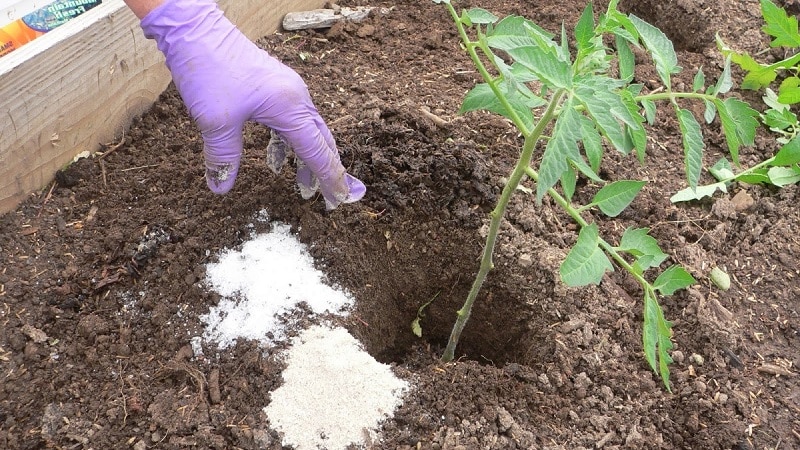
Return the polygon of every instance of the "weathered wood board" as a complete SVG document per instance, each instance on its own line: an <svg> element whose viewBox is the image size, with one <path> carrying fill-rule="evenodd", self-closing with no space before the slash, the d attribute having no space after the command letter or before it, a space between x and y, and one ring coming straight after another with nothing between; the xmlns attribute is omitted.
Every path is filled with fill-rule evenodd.
<svg viewBox="0 0 800 450"><path fill-rule="evenodd" d="M302 11L290 12L285 15L282 23L283 29L291 31L291 30L314 29L330 27L337 22L345 21L360 22L366 19L372 11L378 11L379 14L389 14L389 8L362 7L348 8L344 8L331 8Z"/></svg>
<svg viewBox="0 0 800 450"><path fill-rule="evenodd" d="M100 143L109 143L118 138L134 117L144 112L163 91L170 81L170 75L154 42L144 38L138 20L127 8L122 0L105 0L101 5L0 59L0 214L13 210L30 193L41 190L52 180L55 173L81 152L98 150ZM220 4L228 17L252 40L277 30L284 15L290 11L302 11L321 7L325 0L220 0Z"/></svg>

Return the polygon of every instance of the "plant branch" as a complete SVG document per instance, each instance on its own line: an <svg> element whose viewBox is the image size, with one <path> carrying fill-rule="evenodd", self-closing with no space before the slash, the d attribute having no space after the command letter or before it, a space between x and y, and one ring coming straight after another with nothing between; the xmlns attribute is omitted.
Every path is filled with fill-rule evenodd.
<svg viewBox="0 0 800 450"><path fill-rule="evenodd" d="M609 255L624 269L632 275L644 288L651 287L650 283L634 269L632 265L625 260L616 248L600 237L599 242L600 247ZM581 228L590 224L580 215L586 207L575 207L557 191L551 187L547 192L570 216ZM526 167L526 174L537 183L538 181L538 174L532 167Z"/></svg>
<svg viewBox="0 0 800 450"><path fill-rule="evenodd" d="M668 92L663 92L641 95L634 97L635 101L640 102L644 100L649 100L653 101L660 100L668 100L673 101L678 98L686 98L713 101L718 98L713 95L694 92L682 92L666 91Z"/></svg>
<svg viewBox="0 0 800 450"><path fill-rule="evenodd" d="M465 28L455 9L450 2L446 2L445 4L458 29L459 35L465 47L465 51L467 52L476 68L497 98L503 106L509 112L509 117L523 136L528 136L533 133L527 127L516 112L511 106L506 97L496 85L497 78L493 77L489 72L485 65L476 52L476 48L480 48L485 55L491 60L493 56L489 50L479 42L472 41L467 33Z"/></svg>
<svg viewBox="0 0 800 450"><path fill-rule="evenodd" d="M457 313L457 319L455 323L442 358L445 363L454 360L455 350L463 330L469 318L473 305L489 271L493 268L493 253L499 228L511 197L516 190L529 167L535 147L546 127L556 117L555 112L566 90L559 90L554 93L545 111L533 131L526 137L521 154L504 187L495 209L490 213L490 225L482 255L480 267L464 305Z"/></svg>

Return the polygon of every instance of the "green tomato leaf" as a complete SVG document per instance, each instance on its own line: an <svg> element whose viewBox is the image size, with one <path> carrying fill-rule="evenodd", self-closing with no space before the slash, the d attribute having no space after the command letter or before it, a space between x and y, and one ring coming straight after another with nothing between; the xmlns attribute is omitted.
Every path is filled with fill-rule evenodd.
<svg viewBox="0 0 800 450"><path fill-rule="evenodd" d="M754 144L756 130L759 125L757 118L759 114L746 103L733 97L728 97L724 102L719 100L714 101L717 107L730 154L735 164L739 166L739 148L741 145L750 146Z"/></svg>
<svg viewBox="0 0 800 450"><path fill-rule="evenodd" d="M595 32L594 16L591 2L588 2L580 18L575 27L575 32L577 52L575 60L574 71L576 73L606 72L610 64L611 59L606 52L606 47L603 42L602 33ZM564 54L568 54L569 50L568 41L562 24L562 43Z"/></svg>
<svg viewBox="0 0 800 450"><path fill-rule="evenodd" d="M590 224L581 229L576 244L570 251L560 268L561 280L567 285L573 287L591 284L599 284L606 271L613 271L613 267L607 256L599 246L599 231L596 224Z"/></svg>
<svg viewBox="0 0 800 450"><path fill-rule="evenodd" d="M593 198L592 203L597 205L602 212L608 216L615 217L620 214L623 210L629 206L639 192L647 182L641 181L622 180L608 184L599 190Z"/></svg>
<svg viewBox="0 0 800 450"><path fill-rule="evenodd" d="M719 181L728 180L735 177L735 175L731 166L727 159L721 157L709 170L712 176L713 176Z"/></svg>
<svg viewBox="0 0 800 450"><path fill-rule="evenodd" d="M532 71L543 82L552 88L571 88L572 82L572 70L569 62L560 58L556 54L545 50L538 46L530 45L523 45L510 48L504 50L520 64ZM492 40L490 39L490 45L492 45Z"/></svg>
<svg viewBox="0 0 800 450"><path fill-rule="evenodd" d="M577 143L581 138L580 134L581 128L579 116L574 107L574 100L570 97L564 104L563 109L556 122L551 138L547 143L539 169L539 179L537 183L537 202L541 201L546 192L557 183L568 168L571 158L580 157Z"/></svg>
<svg viewBox="0 0 800 450"><path fill-rule="evenodd" d="M772 47L783 46L793 48L800 47L800 35L798 32L798 21L796 17L787 15L786 11L779 7L769 0L761 0L761 8L763 17L766 23L762 28L763 31L774 38L771 43Z"/></svg>
<svg viewBox="0 0 800 450"><path fill-rule="evenodd" d="M770 178L768 174L768 169L762 167L762 169L748 173L742 174L736 176L736 180L740 182L754 185L759 184L771 184Z"/></svg>
<svg viewBox="0 0 800 450"><path fill-rule="evenodd" d="M625 123L624 128L628 141L632 143L633 148L636 149L639 160L643 163L646 150L647 142L647 138L646 131L643 125L646 119L639 113L639 106L635 99L635 94L632 90L639 86L628 86L627 88L619 92L620 97L628 111L628 117L636 122L636 126L631 126Z"/></svg>
<svg viewBox="0 0 800 450"><path fill-rule="evenodd" d="M500 101L489 85L485 83L482 83L477 85L465 95L459 114L477 110L487 110L511 119L511 114ZM534 117L531 109L545 105L545 101L531 92L522 84L518 84L518 90L513 94L506 97L510 105L520 118L528 129L532 129L534 125ZM506 89L501 85L500 90L505 91Z"/></svg>
<svg viewBox="0 0 800 450"><path fill-rule="evenodd" d="M669 256L663 252L658 244L657 240L648 234L649 228L627 228L623 234L618 249L634 256L642 272L643 271L658 266Z"/></svg>
<svg viewBox="0 0 800 450"><path fill-rule="evenodd" d="M597 130L593 121L584 115L580 115L579 117L581 129L581 134L583 143L583 147L589 163L592 169L595 173L599 171L603 155L602 138Z"/></svg>
<svg viewBox="0 0 800 450"><path fill-rule="evenodd" d="M512 66L510 66L500 57L493 53L491 55L495 66L503 77L495 80L500 91L506 97L513 97L521 94L526 96L536 97L525 84L526 80L532 81L537 79L535 75L523 67L515 74Z"/></svg>
<svg viewBox="0 0 800 450"><path fill-rule="evenodd" d="M791 106L779 102L777 97L777 93L770 88L766 88L765 93L762 97L762 99L766 105L770 108L778 111L782 111L789 110Z"/></svg>
<svg viewBox="0 0 800 450"><path fill-rule="evenodd" d="M779 87L779 93L777 98L778 102L788 105L792 105L800 102L800 78L793 76L792 77L788 77L782 81Z"/></svg>
<svg viewBox="0 0 800 450"><path fill-rule="evenodd" d="M560 180L564 195L567 200L571 200L574 194L577 182L577 174L571 165L568 165L566 171L562 175Z"/></svg>
<svg viewBox="0 0 800 450"><path fill-rule="evenodd" d="M756 90L768 86L776 78L777 74L773 67L762 65L751 56L745 52L737 52L729 48L722 40L718 34L715 37L717 45L719 49L726 59L730 58L732 62L740 66L746 73L745 77L742 82L742 88ZM717 95L713 88L707 92L711 95Z"/></svg>
<svg viewBox="0 0 800 450"><path fill-rule="evenodd" d="M777 76L776 71L768 66L763 65L756 61L753 57L746 53L738 53L728 49L722 48L723 54L733 62L740 66L746 73L741 85L743 89L756 90L769 86L774 81ZM714 95L717 93L712 91L710 94Z"/></svg>
<svg viewBox="0 0 800 450"><path fill-rule="evenodd" d="M727 185L723 182L718 182L710 185L698 186L694 188L689 187L682 190L673 195L670 199L671 203L676 203L697 200L699 200L705 197L711 197L718 190L723 192L727 192Z"/></svg>
<svg viewBox="0 0 800 450"><path fill-rule="evenodd" d="M468 17L472 24L489 24L497 22L499 18L490 12L484 9L480 8L473 8L465 11L466 17Z"/></svg>
<svg viewBox="0 0 800 450"><path fill-rule="evenodd" d="M585 160L579 152L576 152L569 155L568 159L569 163L579 170L582 174L588 178L598 182L602 182L605 181L601 179L590 166L586 164Z"/></svg>
<svg viewBox="0 0 800 450"><path fill-rule="evenodd" d="M695 283L696 281L692 275L687 272L684 268L678 265L673 265L667 269L660 275L656 279L653 284L654 289L660 292L664 295L671 295L678 290L683 289Z"/></svg>
<svg viewBox="0 0 800 450"><path fill-rule="evenodd" d="M777 72L772 68L765 66L759 66L746 74L742 81L742 89L757 90L769 86L777 77Z"/></svg>
<svg viewBox="0 0 800 450"><path fill-rule="evenodd" d="M519 83L525 83L533 81L538 81L538 77L531 71L524 66L520 64L515 62L510 66L504 66L508 68L508 72L503 74L505 77L509 74ZM500 61L502 61L502 58L496 58Z"/></svg>
<svg viewBox="0 0 800 450"><path fill-rule="evenodd" d="M496 48L507 52L510 49L532 46L539 48L543 51L563 60L567 60L569 58L561 58L561 52L556 44L553 40L554 35L544 30L534 23L520 16L507 16L494 26L487 30L486 41L490 47Z"/></svg>
<svg viewBox="0 0 800 450"><path fill-rule="evenodd" d="M714 95L728 93L733 85L731 74L731 58L729 55L725 60L723 71L720 76L714 88Z"/></svg>
<svg viewBox="0 0 800 450"><path fill-rule="evenodd" d="M700 177L702 168L702 159L704 146L701 129L693 114L688 110L676 107L681 132L683 138L684 156L687 179L689 183L690 187L696 187Z"/></svg>
<svg viewBox="0 0 800 450"><path fill-rule="evenodd" d="M630 47L629 41L625 38L619 35L615 35L615 40L618 58L619 72L619 78L627 82L633 80L635 64L635 57Z"/></svg>
<svg viewBox="0 0 800 450"><path fill-rule="evenodd" d="M704 100L705 108L704 115L704 119L707 124L711 124L714 120L716 116L717 110L715 105L712 101Z"/></svg>
<svg viewBox="0 0 800 450"><path fill-rule="evenodd" d="M800 138L796 137L784 145L780 149L773 159L770 165L775 166L790 166L799 162L800 162Z"/></svg>
<svg viewBox="0 0 800 450"><path fill-rule="evenodd" d="M582 14L575 26L575 33L577 49L579 53L584 53L594 49L593 40L595 35L594 30L594 19L591 1L584 9Z"/></svg>
<svg viewBox="0 0 800 450"><path fill-rule="evenodd" d="M664 84L667 88L671 88L671 75L679 72L681 68L678 64L677 56L671 41L661 30L645 21L632 14L629 17L639 34L642 41L651 54L655 63L658 74Z"/></svg>
<svg viewBox="0 0 800 450"><path fill-rule="evenodd" d="M705 86L705 76L701 66L695 76L693 80L693 89L692 87L693 92L699 92L703 90Z"/></svg>
<svg viewBox="0 0 800 450"><path fill-rule="evenodd" d="M773 167L768 170L768 176L771 183L776 186L781 187L797 183L800 179L800 173L795 169L788 167Z"/></svg>
<svg viewBox="0 0 800 450"><path fill-rule="evenodd" d="M769 109L764 114L762 118L763 122L774 131L784 131L798 126L797 116L788 109L777 110L775 109Z"/></svg>
<svg viewBox="0 0 800 450"><path fill-rule="evenodd" d="M513 49L529 47L537 48L546 53L552 55L558 59L565 62L569 63L569 53L564 53L561 48L554 40L555 35L546 31L531 21L519 16L508 16L502 20L494 27L487 31L487 42L489 46L503 50L507 52Z"/></svg>
<svg viewBox="0 0 800 450"><path fill-rule="evenodd" d="M491 33L491 36L501 36L505 35L510 36L528 36L532 29L544 40L551 40L554 36L553 34L548 32L531 21L521 16L516 16L512 15L504 18L498 23L496 24Z"/></svg>
<svg viewBox="0 0 800 450"><path fill-rule="evenodd" d="M671 340L671 328L672 324L664 318L663 312L652 291L647 289L644 296L645 301L644 310L643 341L643 349L647 360L652 370L660 375L667 390L671 391L669 380L669 364L673 361L669 354L669 350L673 347Z"/></svg>
<svg viewBox="0 0 800 450"><path fill-rule="evenodd" d="M637 114L633 115L623 98L623 94L618 89L622 83L618 80L601 76L590 76L579 80L574 90L575 95L584 106L591 117L597 125L600 131L612 144L619 151L627 155L633 148L633 143L621 124L627 125L637 132L643 131L642 117Z"/></svg>
<svg viewBox="0 0 800 450"><path fill-rule="evenodd" d="M601 16L601 23L603 24L600 31L605 32L610 32L617 36L621 37L628 41L631 45L638 46L638 31L628 16L618 11L618 0L611 0L608 5L606 13Z"/></svg>
<svg viewBox="0 0 800 450"><path fill-rule="evenodd" d="M656 112L656 105L654 101L647 99L640 101L645 111L646 119L648 124L652 126L655 122Z"/></svg>

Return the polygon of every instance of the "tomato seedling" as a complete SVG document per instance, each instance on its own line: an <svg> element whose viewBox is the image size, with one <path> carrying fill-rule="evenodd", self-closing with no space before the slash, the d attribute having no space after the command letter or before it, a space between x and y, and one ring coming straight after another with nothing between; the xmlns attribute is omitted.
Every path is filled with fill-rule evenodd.
<svg viewBox="0 0 800 450"><path fill-rule="evenodd" d="M673 91L671 76L681 71L672 43L663 32L640 18L617 11L617 0L612 0L596 24L591 4L587 5L574 29L575 47L570 48L564 26L557 37L524 17L512 16L501 19L480 7L466 10L459 15L449 0L432 0L446 6L456 26L463 45L483 80L465 95L460 112L487 110L509 118L524 139L519 157L492 213L480 267L463 307L459 310L442 360L454 360L455 349L485 278L493 266L492 256L500 224L511 197L526 177L536 182L535 197L538 205L547 194L580 226L579 237L560 267L560 279L570 287L601 283L603 276L617 265L629 273L642 286L644 303L643 348L648 365L661 377L668 391L672 325L665 317L658 300L696 282L690 273L678 265L671 265L653 278L649 272L658 271L667 258L647 228L628 228L615 246L601 237L598 225L583 218L584 211L594 208L613 218L629 206L646 182L637 180L618 180L608 184L598 176L606 146L644 160L646 148L646 124L654 123L657 101L667 102L673 109L681 131L687 180L691 188L696 188L701 172L704 146L701 127L691 111L681 106L682 101L693 100L705 103L704 119L709 123L719 114L731 154L736 160L740 145L752 145L758 113L738 98L719 98L731 88L730 59L716 83L705 88L705 74L698 70L690 93ZM662 86L650 92L634 81L634 46L648 53L652 58ZM588 205L573 205L579 175L591 180L587 187L601 186ZM538 170L531 166L536 151L542 152ZM613 50L605 42L614 42Z"/></svg>

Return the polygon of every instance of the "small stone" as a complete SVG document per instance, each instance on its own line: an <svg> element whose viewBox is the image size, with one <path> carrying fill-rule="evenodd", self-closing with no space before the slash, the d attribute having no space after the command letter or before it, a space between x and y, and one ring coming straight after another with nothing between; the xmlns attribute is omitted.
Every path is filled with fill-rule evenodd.
<svg viewBox="0 0 800 450"><path fill-rule="evenodd" d="M678 364L683 364L684 360L685 360L685 356L682 351L678 350L672 352L671 356L674 362Z"/></svg>
<svg viewBox="0 0 800 450"><path fill-rule="evenodd" d="M581 372L575 377L574 384L575 389L586 389L594 383L590 379L585 372Z"/></svg>
<svg viewBox="0 0 800 450"><path fill-rule="evenodd" d="M699 416L695 413L694 413L690 415L686 421L686 426L690 431L695 432L699 429Z"/></svg>
<svg viewBox="0 0 800 450"><path fill-rule="evenodd" d="M58 430L62 425L65 414L61 404L51 403L46 405L41 419L41 435L48 439L54 439Z"/></svg>
<svg viewBox="0 0 800 450"><path fill-rule="evenodd" d="M737 211L734 204L730 199L724 197L720 198L712 205L711 212L714 216L720 219L731 219L736 217Z"/></svg>
<svg viewBox="0 0 800 450"><path fill-rule="evenodd" d="M368 24L359 28L356 33L358 37L364 38L365 37L371 36L375 33L376 29L373 25Z"/></svg>
<svg viewBox="0 0 800 450"><path fill-rule="evenodd" d="M604 385L600 387L600 392L603 398L606 403L610 402L614 397L614 395L613 390L608 386Z"/></svg>
<svg viewBox="0 0 800 450"><path fill-rule="evenodd" d="M703 381L699 380L696 380L694 384L694 389L697 393L701 394L705 394L706 390L707 390L707 386Z"/></svg>
<svg viewBox="0 0 800 450"><path fill-rule="evenodd" d="M256 444L261 448L269 448L274 443L268 431L264 429L257 429L259 428L253 430L253 437Z"/></svg>
<svg viewBox="0 0 800 450"><path fill-rule="evenodd" d="M736 211L739 212L745 211L753 206L755 202L752 196L748 192L744 190L740 190L731 200L733 204Z"/></svg>
<svg viewBox="0 0 800 450"><path fill-rule="evenodd" d="M547 375L543 373L539 375L538 376L538 381L543 385L548 386L550 385L550 381Z"/></svg>
<svg viewBox="0 0 800 450"><path fill-rule="evenodd" d="M511 415L506 409L501 407L497 412L497 417L498 431L502 433L507 431L514 425L515 421Z"/></svg>
<svg viewBox="0 0 800 450"><path fill-rule="evenodd" d="M704 358L701 355L694 353L690 356L690 361L698 366L703 366L704 362Z"/></svg>
<svg viewBox="0 0 800 450"><path fill-rule="evenodd" d="M28 324L27 324L22 327L22 332L31 339L34 343L39 344L44 343L48 338L47 334L43 331Z"/></svg>
<svg viewBox="0 0 800 450"><path fill-rule="evenodd" d="M529 254L524 254L519 257L519 261L518 262L520 266L526 268L531 267L533 262L532 260L532 256Z"/></svg>
<svg viewBox="0 0 800 450"><path fill-rule="evenodd" d="M642 448L643 444L645 443L642 434L638 431L638 427L634 426L628 434L625 439L625 446L629 448Z"/></svg>

